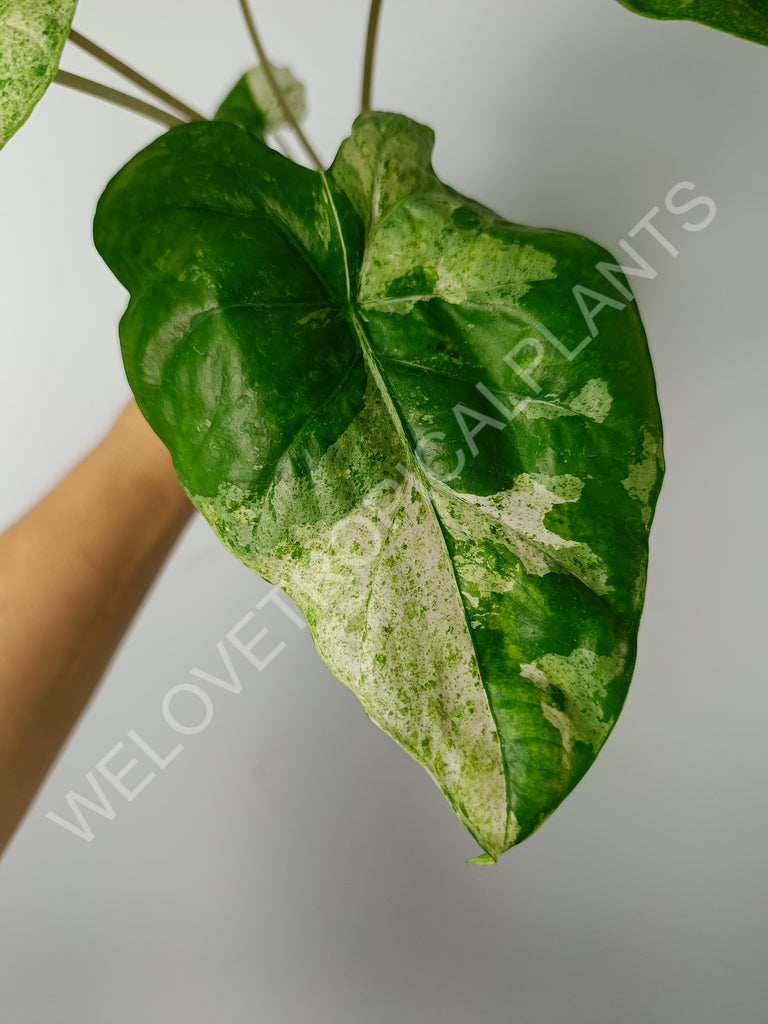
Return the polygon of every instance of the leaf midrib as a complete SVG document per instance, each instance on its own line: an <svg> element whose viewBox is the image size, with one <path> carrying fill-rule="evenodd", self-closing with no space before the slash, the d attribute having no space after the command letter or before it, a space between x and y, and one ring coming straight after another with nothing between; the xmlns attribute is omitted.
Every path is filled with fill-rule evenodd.
<svg viewBox="0 0 768 1024"><path fill-rule="evenodd" d="M350 305L350 323L361 347L366 367L384 403L412 470L420 481L422 491L426 497L442 540L462 614L467 636L471 646L474 660L496 733L496 741L505 782L506 807L505 812L505 845L509 839L511 783L508 767L504 756L498 719L489 696L480 659L454 562L450 554L447 531L433 500L431 486L425 472L413 455L412 446L401 417L386 383L384 376L360 317L353 305ZM469 823L465 822L480 846L486 849Z"/></svg>
<svg viewBox="0 0 768 1024"><path fill-rule="evenodd" d="M462 614L466 632L492 721L495 727L495 739L505 784L504 849L509 843L512 786L509 767L505 758L499 721L487 688L482 666L457 572L449 547L447 530L433 500L431 484L424 469L415 458L410 440L401 416L386 382L384 372L376 356L364 325L362 311L350 292L348 300L348 320L362 350L366 368L381 396L410 465L420 483L427 500L442 540ZM321 177L333 212L345 265L345 274L348 285L351 279L346 246L337 209L325 173ZM362 263L364 267L370 244L370 238L380 226L380 222L367 224ZM480 846L486 848L467 820L466 825ZM374 184L374 196L380 187L380 176L377 173Z"/></svg>

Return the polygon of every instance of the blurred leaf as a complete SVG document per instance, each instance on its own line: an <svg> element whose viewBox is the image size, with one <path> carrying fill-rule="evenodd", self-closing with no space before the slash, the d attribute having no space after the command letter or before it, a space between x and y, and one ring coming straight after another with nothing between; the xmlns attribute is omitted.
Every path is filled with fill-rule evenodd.
<svg viewBox="0 0 768 1024"><path fill-rule="evenodd" d="M257 66L242 76L220 106L215 116L215 120L235 123L263 141L265 132L278 128L286 123L284 115L265 74L262 67ZM297 121L301 122L306 114L305 92L304 87L287 68L272 68L289 106Z"/></svg>
<svg viewBox="0 0 768 1024"><path fill-rule="evenodd" d="M70 30L77 0L0 0L0 149L26 120L56 75L62 50Z"/></svg>
<svg viewBox="0 0 768 1024"><path fill-rule="evenodd" d="M768 0L688 0L618 0L627 8L648 17L667 20L688 20L700 23L763 45L768 45Z"/></svg>

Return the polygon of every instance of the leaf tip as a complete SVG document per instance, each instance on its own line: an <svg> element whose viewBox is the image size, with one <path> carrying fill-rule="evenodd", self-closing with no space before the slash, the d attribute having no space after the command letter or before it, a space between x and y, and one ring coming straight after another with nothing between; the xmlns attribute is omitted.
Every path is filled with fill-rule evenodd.
<svg viewBox="0 0 768 1024"><path fill-rule="evenodd" d="M467 859L466 863L471 864L482 865L495 864L498 862L498 858L486 852L473 858Z"/></svg>

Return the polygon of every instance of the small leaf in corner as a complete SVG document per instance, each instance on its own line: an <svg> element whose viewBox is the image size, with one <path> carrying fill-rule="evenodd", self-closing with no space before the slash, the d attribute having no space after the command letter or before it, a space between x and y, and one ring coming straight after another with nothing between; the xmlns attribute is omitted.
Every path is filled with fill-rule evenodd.
<svg viewBox="0 0 768 1024"><path fill-rule="evenodd" d="M768 0L673 0L618 0L628 9L647 17L663 20L687 20L699 23L760 44L768 45Z"/></svg>
<svg viewBox="0 0 768 1024"><path fill-rule="evenodd" d="M57 73L60 56L69 33L77 0L0 0L0 149L8 141L27 119Z"/></svg>

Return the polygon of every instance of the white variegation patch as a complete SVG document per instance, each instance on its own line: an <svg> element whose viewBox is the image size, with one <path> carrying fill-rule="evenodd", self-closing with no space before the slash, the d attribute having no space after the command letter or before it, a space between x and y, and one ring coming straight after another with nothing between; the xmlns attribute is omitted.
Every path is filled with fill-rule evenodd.
<svg viewBox="0 0 768 1024"><path fill-rule="evenodd" d="M606 382L600 379L591 379L584 386L568 403L554 399L550 396L529 398L521 414L527 419L555 419L563 417L582 416L602 424L610 411L612 400Z"/></svg>
<svg viewBox="0 0 768 1024"><path fill-rule="evenodd" d="M573 724L567 713L549 705L542 701L541 706L543 717L560 732L563 755L563 764L566 770L570 770L572 765L573 735Z"/></svg>
<svg viewBox="0 0 768 1024"><path fill-rule="evenodd" d="M593 420L598 423L603 423L608 415L613 401L608 389L607 383L601 379L595 378L589 380L575 397L569 403L571 409L577 413Z"/></svg>
<svg viewBox="0 0 768 1024"><path fill-rule="evenodd" d="M532 663L521 666L521 676L530 680L542 691L541 705L544 716L561 734L565 767L570 768L574 741L580 741L589 744L595 752L599 751L615 722L615 718L603 719L602 706L609 685L623 673L626 657L626 644L621 644L611 656L600 656L588 648L576 648L569 655L545 654ZM564 708L553 706L552 699L547 699L548 690L565 698Z"/></svg>
<svg viewBox="0 0 768 1024"><path fill-rule="evenodd" d="M520 673L521 677L530 681L540 688L545 688L548 684L547 678L541 670L532 663L520 665Z"/></svg>
<svg viewBox="0 0 768 1024"><path fill-rule="evenodd" d="M544 522L546 515L557 505L577 501L583 488L582 481L571 475L548 476L537 474L521 474L515 479L514 488L488 496L457 494L444 486L436 485L433 495L435 506L453 536L464 541L505 545L520 561L526 572L539 576L552 572L569 572L583 580L595 593L603 594L608 591L608 569L602 561L586 544L563 538L548 528ZM480 552L476 563L467 564L467 559L457 558L462 575L481 584L481 593L509 591L513 585L507 577L501 577L490 568Z"/></svg>
<svg viewBox="0 0 768 1024"><path fill-rule="evenodd" d="M659 475L659 444L650 431L644 428L643 433L641 457L630 465L628 476L622 482L624 487L632 498L641 505L641 514L644 525L649 526L651 518L652 509L649 503L651 493Z"/></svg>
<svg viewBox="0 0 768 1024"><path fill-rule="evenodd" d="M452 197L431 195L427 197L408 197L379 225L368 246L360 280L359 301L364 305L381 305L401 315L409 313L418 300L440 299L459 306L475 303L496 303L502 316L528 292L534 283L555 278L555 260L553 256L534 247L496 235L458 229L451 223L453 214L462 209L463 202ZM408 280L415 272L430 280L428 294L391 298L399 280Z"/></svg>

